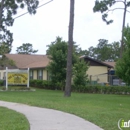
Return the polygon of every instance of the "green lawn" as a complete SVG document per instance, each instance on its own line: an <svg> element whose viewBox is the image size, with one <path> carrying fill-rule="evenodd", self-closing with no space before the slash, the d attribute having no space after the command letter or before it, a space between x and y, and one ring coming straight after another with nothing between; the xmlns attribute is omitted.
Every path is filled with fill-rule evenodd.
<svg viewBox="0 0 130 130"><path fill-rule="evenodd" d="M130 120L130 96L126 95L115 95L95 94L90 94L72 93L72 94L71 98L65 98L62 91L54 91L38 89L34 92L0 92L0 100L8 101L13 102L17 102L35 106L36 106L55 109L63 111L77 115L85 119L90 121L106 130L118 130L117 123L120 118L122 118L127 121Z"/></svg>
<svg viewBox="0 0 130 130"><path fill-rule="evenodd" d="M29 123L25 116L19 113L9 109L2 107L0 107L0 130L29 130Z"/></svg>

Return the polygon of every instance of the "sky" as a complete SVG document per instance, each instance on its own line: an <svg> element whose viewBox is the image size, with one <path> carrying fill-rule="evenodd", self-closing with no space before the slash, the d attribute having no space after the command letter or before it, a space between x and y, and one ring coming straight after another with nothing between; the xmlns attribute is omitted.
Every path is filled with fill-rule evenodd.
<svg viewBox="0 0 130 130"><path fill-rule="evenodd" d="M68 32L69 18L70 4L70 0L53 0L53 1L46 5L41 7L42 8L37 9L37 13L34 15L27 14L16 19L15 18L14 24L13 26L9 28L13 34L13 38L14 40L12 45L12 49L11 53L15 54L16 52L17 47L21 46L24 43L30 43L32 44L34 49L38 50L37 54L46 54L47 46L47 45L51 44L51 42L55 41L57 36L61 36L63 40L68 41ZM100 39L106 39L111 43L115 41L120 41L121 37L122 20L123 16L123 11L118 10L113 12L109 12L109 18L114 20L113 24L107 25L106 24L106 23L102 21L101 13L93 13L93 9L95 0L75 0L75 10L74 31L74 40L82 49L83 50L87 49L91 46L97 47L96 46L98 43L99 38ZM15 17L26 12L26 8L25 10L19 10L17 15L13 17ZM45 3L49 1L50 0L40 0L40 5ZM122 7L121 3L120 3L115 7ZM126 18L126 25L130 20L130 19ZM127 14L127 17L129 17L130 14Z"/></svg>

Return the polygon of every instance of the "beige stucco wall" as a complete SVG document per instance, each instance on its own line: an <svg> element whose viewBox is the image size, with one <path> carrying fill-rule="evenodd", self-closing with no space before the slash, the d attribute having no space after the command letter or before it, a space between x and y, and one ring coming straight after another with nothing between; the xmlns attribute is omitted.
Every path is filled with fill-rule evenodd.
<svg viewBox="0 0 130 130"><path fill-rule="evenodd" d="M39 69L33 69L33 79L37 79L37 70ZM43 71L43 80L47 80L47 72L44 68ZM4 72L7 70L0 70L0 79L3 79L4 75Z"/></svg>
<svg viewBox="0 0 130 130"><path fill-rule="evenodd" d="M100 75L108 72L107 67L103 66L90 66L87 72L88 76L90 77L91 74L92 76L91 80L94 81L98 81L98 83L107 83L108 81L108 75L107 74L103 75ZM43 80L47 80L47 70L45 69L43 69ZM39 69L35 69L35 71L33 68L33 79L37 79L37 70ZM3 79L5 70L0 70L0 79Z"/></svg>
<svg viewBox="0 0 130 130"><path fill-rule="evenodd" d="M89 78L91 74L92 76L91 80L93 81L97 81L99 83L107 83L108 81L108 75L103 73L107 73L108 71L107 67L103 66L90 66L87 72L87 73L89 76Z"/></svg>
<svg viewBox="0 0 130 130"><path fill-rule="evenodd" d="M33 79L37 79L37 70L33 70Z"/></svg>
<svg viewBox="0 0 130 130"><path fill-rule="evenodd" d="M0 70L0 79L3 79L5 70Z"/></svg>
<svg viewBox="0 0 130 130"><path fill-rule="evenodd" d="M47 80L47 70L45 68L43 71L43 80Z"/></svg>

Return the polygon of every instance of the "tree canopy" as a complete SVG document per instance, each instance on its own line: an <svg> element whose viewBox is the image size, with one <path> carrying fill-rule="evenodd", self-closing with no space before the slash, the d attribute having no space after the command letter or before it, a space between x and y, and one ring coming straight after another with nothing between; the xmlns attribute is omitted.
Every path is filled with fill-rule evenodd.
<svg viewBox="0 0 130 130"><path fill-rule="evenodd" d="M57 37L56 40L49 45L48 46L47 54L48 54L51 61L48 66L47 68L51 79L54 84L59 83L64 87L65 86L66 76L66 70L67 54L68 42L64 41L63 41L61 37ZM78 56L77 53L76 53L78 49L77 48L79 47L74 44L74 46L72 56L73 75L75 75L75 84L78 83L78 85L81 85L83 84L82 81L86 82L86 78L85 75L86 73L85 68L87 69L88 67L86 63L85 62L81 62L80 64L79 54ZM80 84L79 83L79 81L81 81Z"/></svg>
<svg viewBox="0 0 130 130"><path fill-rule="evenodd" d="M30 14L34 14L36 13L36 9L39 3L38 0L1 0L0 5L0 44L6 43L6 45L8 45L11 50L13 39L13 33L10 32L7 28L7 27L12 26L13 26L14 21L13 16L14 15L18 14L17 13L17 11L20 7L22 10L25 6L25 5L27 6L27 10L28 10ZM1 44L0 46L1 48Z"/></svg>
<svg viewBox="0 0 130 130"><path fill-rule="evenodd" d="M8 44L3 42L4 43L0 43L0 55L3 55L7 53L10 53L11 49L10 45L9 47Z"/></svg>
<svg viewBox="0 0 130 130"><path fill-rule="evenodd" d="M98 42L99 42L96 47L91 46L91 47L88 48L88 50L83 50L80 48L78 52L77 51L78 55L82 56L80 55L86 55L92 58L102 61L115 61L119 58L120 48L119 42L117 42L109 43L108 40L104 39L99 39Z"/></svg>
<svg viewBox="0 0 130 130"><path fill-rule="evenodd" d="M108 24L112 23L114 21L112 20L107 20L108 14L110 12L112 12L116 10L123 10L124 12L128 10L127 9L130 5L130 1L124 0L96 0L95 3L94 8L93 6L93 11L96 12L101 12L102 14L102 20ZM125 7L124 8L122 7L123 8L119 7L115 7L114 5L118 3L119 3L119 2L123 4L121 5Z"/></svg>
<svg viewBox="0 0 130 130"><path fill-rule="evenodd" d="M125 52L124 50L122 58L117 61L116 64L115 68L116 74L117 76L129 85L130 85L130 28L128 25L125 29L124 27L124 35L123 39L124 37L125 47Z"/></svg>
<svg viewBox="0 0 130 130"><path fill-rule="evenodd" d="M57 36L56 40L49 45L48 46L47 54L48 54L51 61L48 67L48 72L49 70L50 77L53 83L61 83L63 87L65 85L66 71L67 54L67 42L63 41L62 38L58 37Z"/></svg>
<svg viewBox="0 0 130 130"><path fill-rule="evenodd" d="M128 9L129 6L130 8L130 1L128 0L129 1L125 0L96 0L95 2L95 6L93 7L93 11L96 12L101 12L102 14L102 20L106 22L108 24L112 23L114 21L112 20L107 20L108 14L109 12L117 10L123 10L124 14L123 12L123 18L122 22L123 21L122 25L122 29L121 44L120 53L120 57L122 57L122 55L124 47L123 34L124 36L123 32L124 26L125 28L126 14L128 12L130 12L130 11L126 10ZM117 5L117 3L122 3L122 6L124 7L117 7L113 5Z"/></svg>
<svg viewBox="0 0 130 130"><path fill-rule="evenodd" d="M18 49L16 50L18 54L33 54L38 52L38 50L33 50L33 45L29 43L23 43L22 46L16 48Z"/></svg>

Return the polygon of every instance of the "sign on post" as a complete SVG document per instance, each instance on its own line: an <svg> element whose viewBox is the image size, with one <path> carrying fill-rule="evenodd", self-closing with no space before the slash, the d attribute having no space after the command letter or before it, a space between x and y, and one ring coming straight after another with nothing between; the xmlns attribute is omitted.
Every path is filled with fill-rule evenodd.
<svg viewBox="0 0 130 130"><path fill-rule="evenodd" d="M6 91L8 89L8 85L27 85L28 89L29 87L29 67L28 70L20 70L16 69L18 70L14 69L16 70L10 70L12 69L8 70L7 66L6 68Z"/></svg>
<svg viewBox="0 0 130 130"><path fill-rule="evenodd" d="M8 73L8 84L12 85L16 84L14 85L27 85L28 79L28 74L26 73L14 73L10 72L12 73Z"/></svg>

